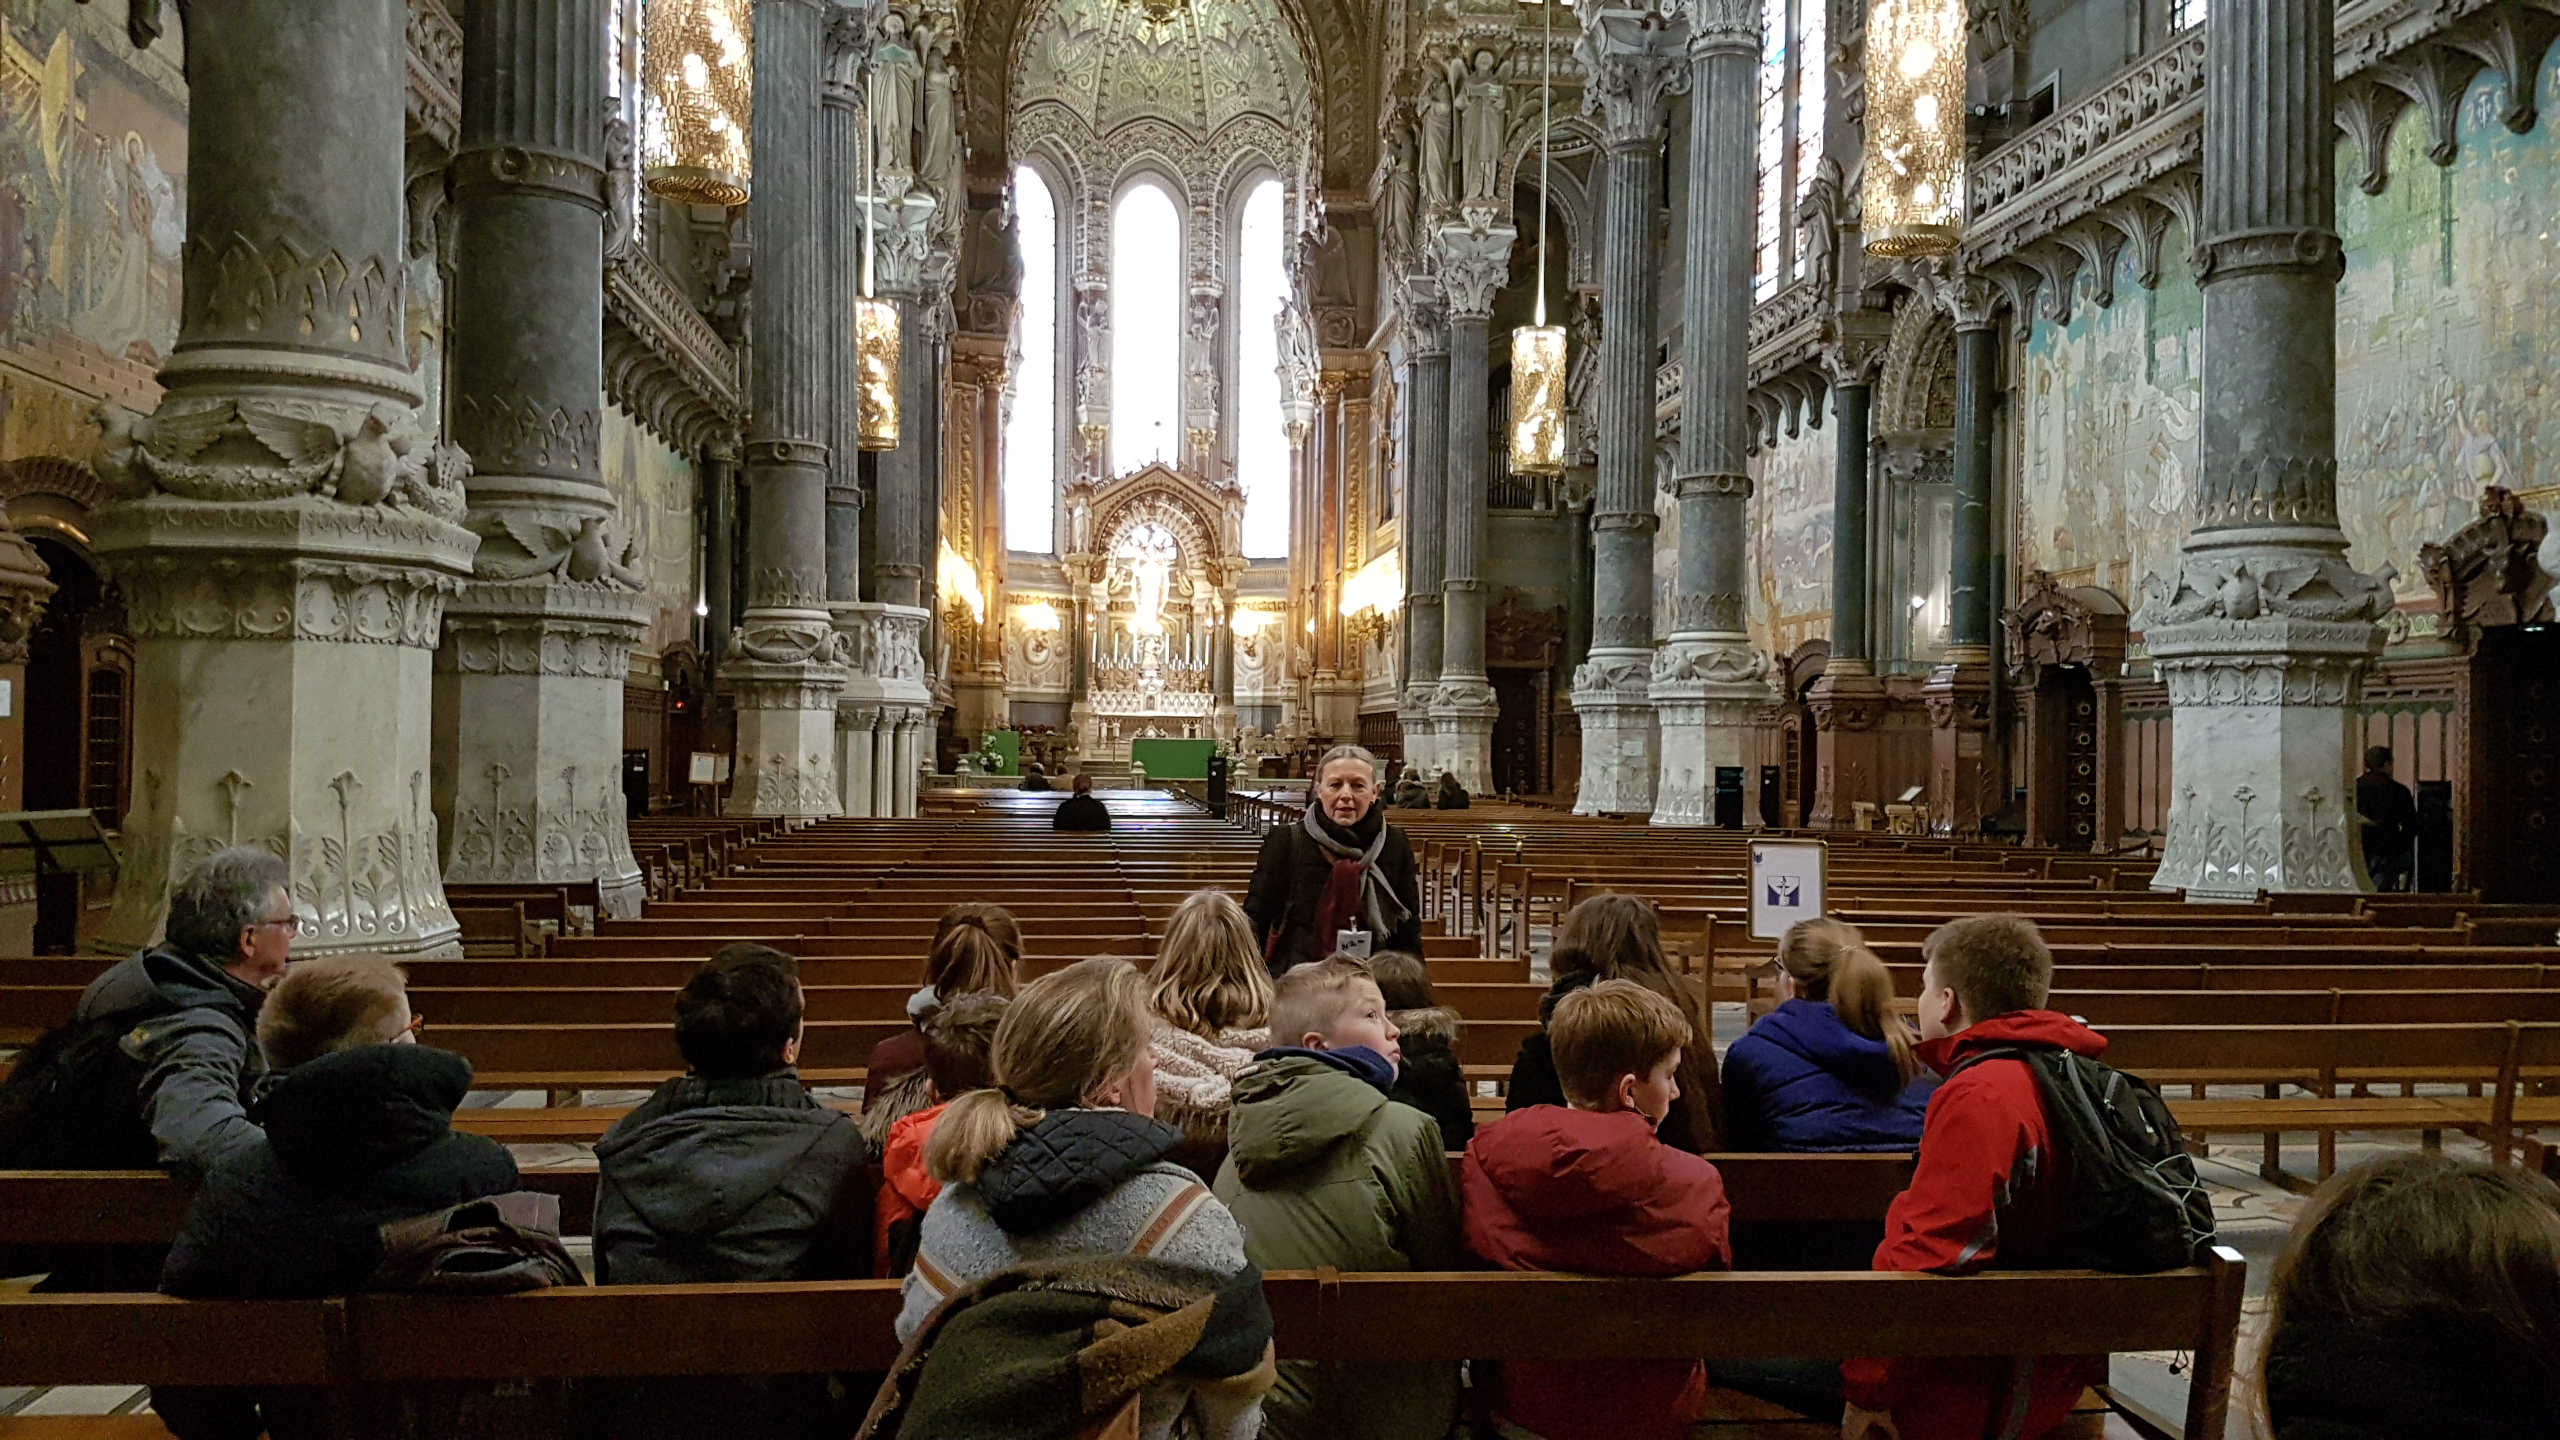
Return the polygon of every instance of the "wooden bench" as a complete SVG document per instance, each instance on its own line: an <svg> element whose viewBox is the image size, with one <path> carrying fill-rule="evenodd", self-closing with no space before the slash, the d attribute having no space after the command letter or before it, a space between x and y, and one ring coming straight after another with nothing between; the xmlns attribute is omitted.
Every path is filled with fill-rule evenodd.
<svg viewBox="0 0 2560 1440"><path fill-rule="evenodd" d="M2195 1356L2182 1435L2219 1438L2227 1412L2246 1265L2234 1251L2218 1250L2201 1266L2146 1276L2019 1271L1958 1278L1910 1274L1756 1272L1639 1280L1495 1272L1371 1273L1272 1271L1264 1279L1281 1359L1370 1363L1482 1360L1671 1359L2185 1351ZM156 1296L35 1295L0 1298L0 1384L308 1385L349 1397L361 1387L423 1382L883 1371L896 1356L893 1321L903 1299L894 1280L799 1284L573 1288L494 1298L378 1294L300 1302L188 1302Z"/></svg>

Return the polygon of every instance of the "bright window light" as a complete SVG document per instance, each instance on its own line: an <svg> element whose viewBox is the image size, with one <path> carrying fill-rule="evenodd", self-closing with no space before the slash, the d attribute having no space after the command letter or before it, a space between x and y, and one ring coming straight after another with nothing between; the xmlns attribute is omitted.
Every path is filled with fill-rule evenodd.
<svg viewBox="0 0 2560 1440"><path fill-rule="evenodd" d="M1235 433L1236 478L1246 497L1241 539L1247 558L1286 558L1289 547L1289 494L1291 455L1283 417L1278 348L1278 319L1288 294L1284 255L1283 187L1276 178L1255 184L1241 210L1235 307L1237 342Z"/></svg>
<svg viewBox="0 0 2560 1440"><path fill-rule="evenodd" d="M1157 461L1179 465L1181 435L1181 352L1183 336L1183 290L1188 268L1183 261L1181 224L1173 200L1161 186L1150 182L1133 186L1117 201L1113 222L1111 280L1111 467L1114 474L1125 474Z"/></svg>
<svg viewBox="0 0 2560 1440"><path fill-rule="evenodd" d="M1055 532L1056 397L1059 330L1056 276L1057 222L1053 194L1035 169L1020 167L1014 177L1014 201L1023 269L1016 342L1019 359L1004 436L1003 481L1006 544L1012 550L1043 554L1053 551Z"/></svg>

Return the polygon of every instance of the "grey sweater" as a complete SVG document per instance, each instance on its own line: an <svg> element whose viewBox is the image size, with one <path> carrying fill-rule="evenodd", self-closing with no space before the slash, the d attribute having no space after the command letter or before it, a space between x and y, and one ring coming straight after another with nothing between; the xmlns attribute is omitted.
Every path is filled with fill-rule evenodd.
<svg viewBox="0 0 2560 1440"><path fill-rule="evenodd" d="M945 1298L1022 1262L1071 1256L1134 1253L1145 1239L1147 1256L1225 1276L1247 1264L1241 1233L1232 1215L1190 1170L1161 1161L1182 1133L1153 1119L1115 1110L1050 1111L986 1166L975 1183L948 1185L924 1216L916 1265L906 1280L896 1330L903 1344Z"/></svg>

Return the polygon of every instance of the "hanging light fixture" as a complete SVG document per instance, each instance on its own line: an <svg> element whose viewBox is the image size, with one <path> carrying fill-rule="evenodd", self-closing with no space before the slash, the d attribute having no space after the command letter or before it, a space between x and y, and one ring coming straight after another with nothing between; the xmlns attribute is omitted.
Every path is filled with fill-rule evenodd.
<svg viewBox="0 0 2560 1440"><path fill-rule="evenodd" d="M750 135L753 89L751 0L648 0L644 38L643 179L652 192L683 203L730 206L746 203L751 170Z"/></svg>
<svg viewBox="0 0 2560 1440"><path fill-rule="evenodd" d="M1567 337L1564 328L1547 324L1546 289L1548 186L1552 91L1552 16L1557 0L1543 0L1541 139L1536 291L1532 326L1515 328L1512 335L1511 405L1511 471L1521 475L1558 475L1564 470L1564 420L1566 396Z"/></svg>
<svg viewBox="0 0 2560 1440"><path fill-rule="evenodd" d="M860 194L864 217L861 288L853 303L854 342L857 366L856 419L858 448L867 451L897 450L901 440L900 381L902 337L896 304L874 295L877 197L873 180L877 168L867 97L860 123L865 139Z"/></svg>
<svg viewBox="0 0 2560 1440"><path fill-rule="evenodd" d="M1944 255L1956 249L1961 234L1962 212L1966 15L1962 0L1873 0L1865 35L1866 142L1861 197L1866 251L1886 257Z"/></svg>

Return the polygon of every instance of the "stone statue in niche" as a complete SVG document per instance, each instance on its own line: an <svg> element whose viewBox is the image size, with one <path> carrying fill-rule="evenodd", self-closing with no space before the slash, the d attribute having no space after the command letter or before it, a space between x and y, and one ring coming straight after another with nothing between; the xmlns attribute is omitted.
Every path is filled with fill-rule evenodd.
<svg viewBox="0 0 2560 1440"><path fill-rule="evenodd" d="M638 183L634 137L629 122L617 111L606 119L604 253L609 257L627 251L635 236L638 216Z"/></svg>
<svg viewBox="0 0 2560 1440"><path fill-rule="evenodd" d="M1436 71L1429 76L1417 105L1419 119L1420 187L1424 205L1429 212L1443 211L1451 204L1452 98L1446 79ZM1454 69L1458 64L1454 59L1449 62Z"/></svg>
<svg viewBox="0 0 2560 1440"><path fill-rule="evenodd" d="M1413 132L1410 126L1400 122L1392 126L1383 150L1374 200L1377 209L1381 239L1387 254L1397 258L1412 253L1416 203L1416 180L1413 157Z"/></svg>
<svg viewBox="0 0 2560 1440"><path fill-rule="evenodd" d="M1490 201L1495 197L1507 130L1509 91L1504 65L1490 49L1478 49L1467 63L1453 56L1444 61L1459 112L1462 137L1463 195L1466 202Z"/></svg>
<svg viewBox="0 0 2560 1440"><path fill-rule="evenodd" d="M923 144L918 173L926 187L947 210L954 210L965 202L964 177L956 124L954 77L943 46L935 45L927 53L923 81Z"/></svg>
<svg viewBox="0 0 2560 1440"><path fill-rule="evenodd" d="M2553 622L2553 578L2540 563L2539 553L2550 531L2544 516L2526 509L2519 497L2505 487L2487 486L2481 492L2479 516L2443 543L2427 543L2420 548L2421 569L2439 598L2442 632L2449 641L2461 645L2482 628Z"/></svg>
<svg viewBox="0 0 2560 1440"><path fill-rule="evenodd" d="M912 137L925 70L916 50L909 44L905 19L892 9L882 15L879 38L872 56L870 95L875 161L883 175L912 175Z"/></svg>

